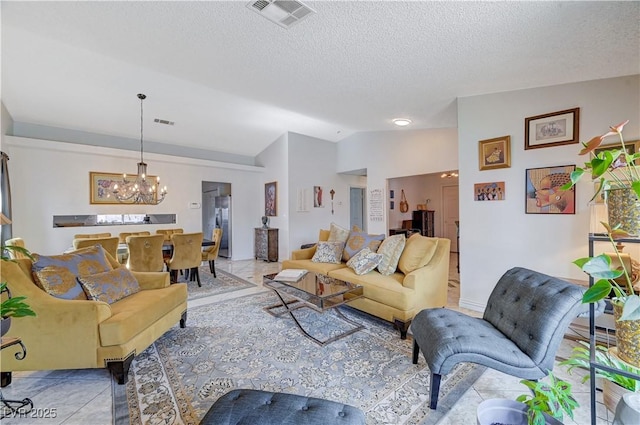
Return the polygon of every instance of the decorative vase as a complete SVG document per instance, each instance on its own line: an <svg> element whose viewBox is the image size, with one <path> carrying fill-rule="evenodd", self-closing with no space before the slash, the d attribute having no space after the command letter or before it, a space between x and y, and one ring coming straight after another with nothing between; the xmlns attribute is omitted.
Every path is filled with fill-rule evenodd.
<svg viewBox="0 0 640 425"><path fill-rule="evenodd" d="M0 319L0 336L4 336L9 330L11 325L11 317L6 317L8 318L4 318Z"/></svg>
<svg viewBox="0 0 640 425"><path fill-rule="evenodd" d="M635 367L640 368L640 320L618 320L622 314L623 306L617 303L613 303L614 316L616 328L616 338L617 354L620 359Z"/></svg>
<svg viewBox="0 0 640 425"><path fill-rule="evenodd" d="M636 236L640 235L640 202L634 190L630 188L617 188L613 189L608 189L605 194L608 213L608 224L613 228L620 225L620 228L632 235Z"/></svg>
<svg viewBox="0 0 640 425"><path fill-rule="evenodd" d="M500 424L517 425L528 425L527 414L528 407L523 403L508 399L487 399L479 404L477 410L477 425L496 425ZM545 419L546 425L563 425L560 421L544 413Z"/></svg>

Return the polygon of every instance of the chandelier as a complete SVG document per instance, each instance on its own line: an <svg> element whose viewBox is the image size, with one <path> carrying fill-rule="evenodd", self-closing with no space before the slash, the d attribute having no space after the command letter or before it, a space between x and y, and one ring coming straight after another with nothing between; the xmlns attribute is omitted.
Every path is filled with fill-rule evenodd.
<svg viewBox="0 0 640 425"><path fill-rule="evenodd" d="M140 101L140 161L137 165L138 169L135 179L129 178L124 173L122 180L114 182L111 189L114 196L119 202L126 203L130 203L156 205L162 202L167 194L167 190L166 186L159 190L160 177L157 177L155 182L151 182L147 181L147 165L143 159L143 101L147 96L143 94L136 94Z"/></svg>

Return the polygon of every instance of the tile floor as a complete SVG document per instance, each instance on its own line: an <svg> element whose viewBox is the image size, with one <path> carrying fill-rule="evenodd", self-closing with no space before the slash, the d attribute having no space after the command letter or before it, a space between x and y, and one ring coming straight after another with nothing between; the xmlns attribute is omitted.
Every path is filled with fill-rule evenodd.
<svg viewBox="0 0 640 425"><path fill-rule="evenodd" d="M33 400L36 409L33 414L43 416L55 409L55 418L9 417L2 419L1 424L21 424L109 425L113 423L111 381L109 374L103 369L79 370L20 372L13 373L13 384L2 389L3 395L9 399L29 397ZM502 373L488 369L465 394L449 413L439 423L445 425L476 424L476 407L482 400L490 398L505 398L514 399L526 390L518 379ZM216 267L256 283L258 287L221 295L213 299L199 299L189 303L190 308L209 302L265 290L261 285L262 275L279 270L279 264L253 260L239 261L230 261L220 258L216 263ZM565 424L590 425L589 392L588 382L582 385L580 381L585 372L579 371L569 376L563 367L557 367L553 369L557 376L572 383L574 394L581 406L575 413L575 421L565 417ZM602 395L598 394L598 424L611 424L613 416L601 403ZM458 309L459 289L449 287L448 307ZM570 354L572 343L565 340L557 354L561 357L566 357ZM456 258L452 254L450 276L458 278L455 268ZM480 313L467 311L467 313L478 315Z"/></svg>

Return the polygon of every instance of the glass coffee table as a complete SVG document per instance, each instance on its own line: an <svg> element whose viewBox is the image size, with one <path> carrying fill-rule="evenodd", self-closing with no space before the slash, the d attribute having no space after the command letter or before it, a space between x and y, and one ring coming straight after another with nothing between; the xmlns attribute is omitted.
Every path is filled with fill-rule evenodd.
<svg viewBox="0 0 640 425"><path fill-rule="evenodd" d="M326 276L312 272L308 272L297 281L276 280L277 273L270 274L263 276L263 285L273 290L282 303L265 307L266 311L275 316L279 317L287 313L291 316L297 326L304 335L316 343L322 346L361 330L364 326L345 317L338 307L350 301L363 296L363 287ZM322 313L333 308L339 319L349 324L351 328L346 331L323 340L318 339L305 330L293 313L293 311L303 307L307 307ZM284 311L275 312L279 309ZM290 298L285 301L285 297Z"/></svg>

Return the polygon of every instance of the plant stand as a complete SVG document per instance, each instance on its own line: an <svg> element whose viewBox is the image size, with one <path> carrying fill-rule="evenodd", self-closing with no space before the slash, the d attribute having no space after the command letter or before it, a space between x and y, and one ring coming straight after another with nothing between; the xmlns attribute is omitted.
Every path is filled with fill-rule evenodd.
<svg viewBox="0 0 640 425"><path fill-rule="evenodd" d="M0 397L1 409L0 420L8 416L18 413L27 413L33 409L33 403L31 399L27 398L20 400L5 399L0 391ZM16 359L21 360L26 356L26 349L20 338L12 337L6 338L2 337L1 342L0 349L4 349L15 345L19 345L22 351L16 353L15 355ZM27 406L28 406L28 410L22 410Z"/></svg>

